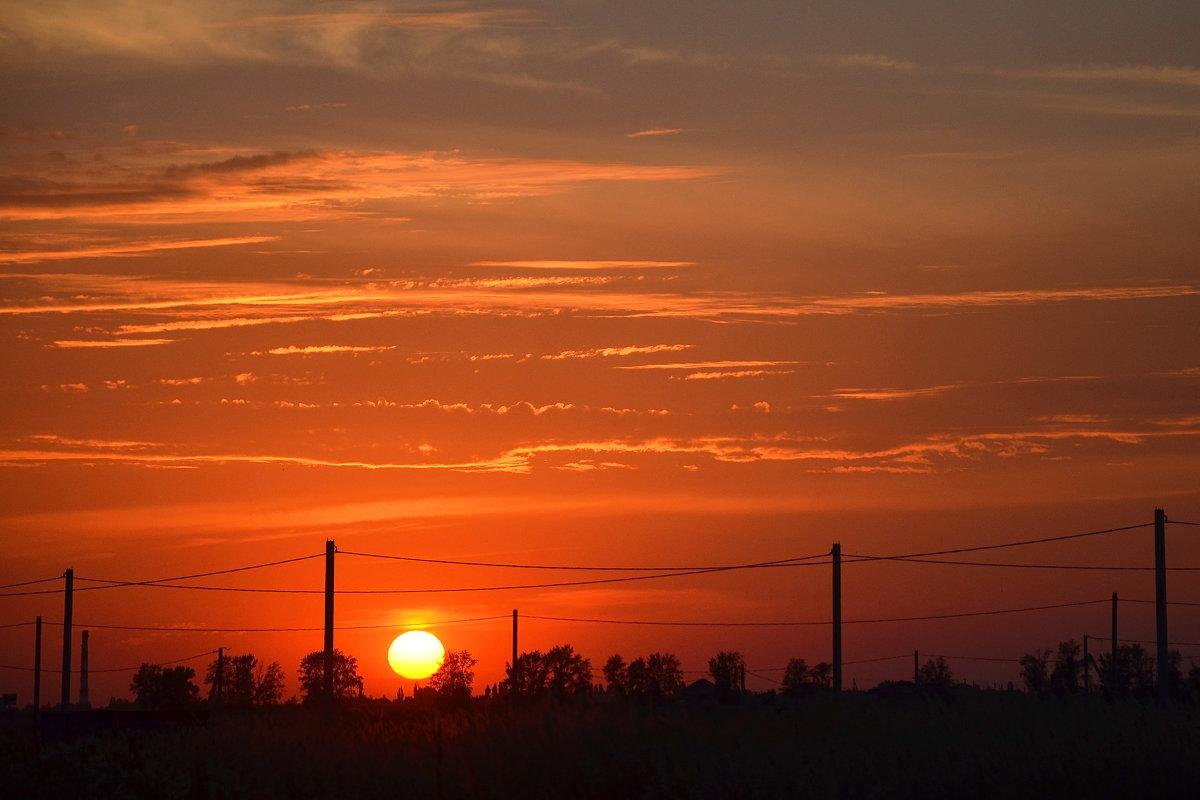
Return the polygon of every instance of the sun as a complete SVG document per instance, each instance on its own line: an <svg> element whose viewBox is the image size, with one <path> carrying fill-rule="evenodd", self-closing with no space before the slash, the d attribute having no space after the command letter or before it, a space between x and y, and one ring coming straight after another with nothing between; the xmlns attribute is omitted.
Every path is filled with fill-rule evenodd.
<svg viewBox="0 0 1200 800"><path fill-rule="evenodd" d="M437 637L427 632L413 630L398 636L391 644L388 651L388 660L391 667L397 674L409 679L422 679L430 676L437 671L441 664L445 652L443 646Z"/></svg>

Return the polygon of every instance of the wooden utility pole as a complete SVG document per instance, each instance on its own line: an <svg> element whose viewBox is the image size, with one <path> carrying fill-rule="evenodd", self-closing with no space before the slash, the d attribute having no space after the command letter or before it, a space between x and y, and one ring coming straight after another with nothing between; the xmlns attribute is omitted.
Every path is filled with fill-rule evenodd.
<svg viewBox="0 0 1200 800"><path fill-rule="evenodd" d="M1119 682L1120 674L1118 652L1118 593L1113 591L1111 601L1111 662L1110 666L1112 694L1114 700L1120 693L1120 686Z"/></svg>
<svg viewBox="0 0 1200 800"><path fill-rule="evenodd" d="M213 711L219 711L223 703L224 675L224 647L219 647L217 652L218 656L210 700L210 706Z"/></svg>
<svg viewBox="0 0 1200 800"><path fill-rule="evenodd" d="M79 698L79 706L85 709L90 707L89 692L88 664L89 654L89 631L84 629L81 633Z"/></svg>
<svg viewBox="0 0 1200 800"><path fill-rule="evenodd" d="M67 569L64 574L65 582L64 605L63 648L61 681L61 710L66 711L70 704L71 653L73 596L73 569Z"/></svg>
<svg viewBox="0 0 1200 800"><path fill-rule="evenodd" d="M512 616L512 655L510 679L510 690L512 702L516 702L517 698L518 678L518 609L513 609Z"/></svg>
<svg viewBox="0 0 1200 800"><path fill-rule="evenodd" d="M833 543L832 548L832 563L833 567L832 586L833 620L833 687L835 699L839 698L842 690L842 649L841 612L841 554L840 543Z"/></svg>
<svg viewBox="0 0 1200 800"><path fill-rule="evenodd" d="M332 721L334 700L334 647L333 632L334 610L334 556L336 549L334 540L326 541L325 600L323 676L324 682L323 690L325 719L327 723Z"/></svg>
<svg viewBox="0 0 1200 800"><path fill-rule="evenodd" d="M1089 647L1089 636L1085 634L1083 640L1084 699L1085 707L1088 705L1090 696L1090 667L1089 662L1090 658Z"/></svg>
<svg viewBox="0 0 1200 800"><path fill-rule="evenodd" d="M1160 706L1167 705L1170 693L1167 615L1165 536L1165 526L1167 519L1163 509L1156 507L1154 523L1155 561L1155 593L1157 656L1157 698Z"/></svg>
<svg viewBox="0 0 1200 800"><path fill-rule="evenodd" d="M35 721L40 721L41 696L41 664L42 642L42 616L36 616L35 633L34 672L33 695L33 702Z"/></svg>

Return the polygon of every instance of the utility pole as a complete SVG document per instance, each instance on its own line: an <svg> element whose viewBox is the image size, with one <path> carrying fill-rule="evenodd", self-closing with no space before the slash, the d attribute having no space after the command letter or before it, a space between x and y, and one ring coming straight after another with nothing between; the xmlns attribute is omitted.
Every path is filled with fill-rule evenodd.
<svg viewBox="0 0 1200 800"><path fill-rule="evenodd" d="M1169 699L1169 668L1166 578L1165 527L1167 519L1163 509L1156 507L1154 523L1155 561L1155 594L1157 653L1157 698L1160 706L1166 706Z"/></svg>
<svg viewBox="0 0 1200 800"><path fill-rule="evenodd" d="M919 650L913 650L913 682L914 686L919 684Z"/></svg>
<svg viewBox="0 0 1200 800"><path fill-rule="evenodd" d="M835 700L840 697L842 689L842 649L841 612L841 554L840 543L833 543L832 548L832 563L833 567L832 588L833 616L833 686Z"/></svg>
<svg viewBox="0 0 1200 800"><path fill-rule="evenodd" d="M89 641L89 630L83 630L81 634L80 665L80 677L79 706L84 709L90 708L88 677Z"/></svg>
<svg viewBox="0 0 1200 800"><path fill-rule="evenodd" d="M326 540L325 598L324 647L323 669L324 687L323 686L325 723L332 722L333 711L334 677L334 658L333 631L334 609L334 556L336 549L334 540Z"/></svg>
<svg viewBox="0 0 1200 800"><path fill-rule="evenodd" d="M1115 700L1120 693L1120 686L1119 682L1120 674L1118 652L1118 593L1113 591L1111 601L1111 663L1110 668L1111 676L1112 696Z"/></svg>
<svg viewBox="0 0 1200 800"><path fill-rule="evenodd" d="M514 608L512 614L512 655L510 681L510 689L512 702L515 704L517 700L518 674L518 609Z"/></svg>
<svg viewBox="0 0 1200 800"><path fill-rule="evenodd" d="M1083 640L1084 699L1085 707L1089 704L1090 694L1090 669L1089 662L1090 658L1089 647L1089 636L1084 633Z"/></svg>
<svg viewBox="0 0 1200 800"><path fill-rule="evenodd" d="M224 666L224 647L219 647L217 652L218 656L210 700L210 707L215 712L219 712L222 706L223 702Z"/></svg>
<svg viewBox="0 0 1200 800"><path fill-rule="evenodd" d="M33 701L35 721L35 727L40 720L41 695L41 665L42 643L42 616L36 616L35 632L34 674L33 693Z"/></svg>
<svg viewBox="0 0 1200 800"><path fill-rule="evenodd" d="M65 582L64 606L63 649L61 681L61 710L65 712L70 704L71 651L73 595L73 569L67 569L64 574Z"/></svg>

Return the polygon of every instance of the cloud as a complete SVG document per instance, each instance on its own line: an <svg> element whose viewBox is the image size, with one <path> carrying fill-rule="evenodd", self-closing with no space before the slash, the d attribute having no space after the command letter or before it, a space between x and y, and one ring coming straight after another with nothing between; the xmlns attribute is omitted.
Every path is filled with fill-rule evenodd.
<svg viewBox="0 0 1200 800"><path fill-rule="evenodd" d="M103 340L55 340L52 346L65 349L80 348L121 348L155 346L175 343L173 339L155 338L157 339L125 339Z"/></svg>
<svg viewBox="0 0 1200 800"><path fill-rule="evenodd" d="M626 134L627 138L653 137L675 135L683 132L684 128L658 128L654 129L648 129Z"/></svg>
<svg viewBox="0 0 1200 800"><path fill-rule="evenodd" d="M308 355L321 354L377 352L393 350L397 347L393 345L385 346L318 345L301 347L290 345L269 349L266 354L273 355ZM260 355L263 353L252 353L252 355Z"/></svg>
<svg viewBox="0 0 1200 800"><path fill-rule="evenodd" d="M684 261L607 260L520 260L518 261L481 261L471 262L470 266L566 271L581 270L669 269L694 266L696 262Z"/></svg>
<svg viewBox="0 0 1200 800"><path fill-rule="evenodd" d="M279 236L244 236L210 239L164 240L149 240L82 247L74 249L7 252L0 253L0 263L27 264L49 261L94 258L135 257L173 250L247 245L279 240Z"/></svg>
<svg viewBox="0 0 1200 800"><path fill-rule="evenodd" d="M914 63L882 54L860 53L844 53L842 54L833 54L817 59L819 62L836 67L852 69L864 69L886 71L911 72L915 67Z"/></svg>
<svg viewBox="0 0 1200 800"><path fill-rule="evenodd" d="M521 10L468 8L456 3L428 6L408 11L367 4L346 4L299 9L288 13L246 13L254 7L209 0L197 0L185 4L159 3L148 0L118 0L98 6L85 0L47 0L38 4L1 5L0 19L12 42L34 50L43 56L106 55L177 65L224 63L262 63L322 65L352 70L404 65L404 58L462 45L453 35L520 26L532 17Z"/></svg>
<svg viewBox="0 0 1200 800"><path fill-rule="evenodd" d="M628 370L695 370L699 369L714 370L736 370L748 367L770 367L799 365L805 362L789 360L768 361L756 360L732 360L728 361L674 362L651 364L627 365L621 365L616 368Z"/></svg>
<svg viewBox="0 0 1200 800"><path fill-rule="evenodd" d="M992 74L1008 78L1067 81L1072 82L1122 82L1149 83L1196 88L1200 86L1200 69L1189 67L1134 65L1120 66L1098 65L1083 65L1070 67L1048 67L1025 70L991 70Z"/></svg>
<svg viewBox="0 0 1200 800"><path fill-rule="evenodd" d="M49 165L43 158L11 158L0 176L0 218L31 220L90 219L151 222L226 221L235 213L241 221L291 221L371 214L370 203L417 198L457 199L465 202L557 194L594 182L653 182L691 180L718 175L722 170L713 167L527 158L471 158L456 151L407 153L385 151L247 152L217 160L166 163L153 147L117 149L102 159L58 157ZM527 262L523 266L547 268L623 268L657 266L656 262Z"/></svg>
<svg viewBox="0 0 1200 800"><path fill-rule="evenodd" d="M618 357L665 352L676 352L692 348L695 345L685 344L660 344L654 345L592 348L585 350L571 350L550 354L540 355L541 360L561 360Z"/></svg>

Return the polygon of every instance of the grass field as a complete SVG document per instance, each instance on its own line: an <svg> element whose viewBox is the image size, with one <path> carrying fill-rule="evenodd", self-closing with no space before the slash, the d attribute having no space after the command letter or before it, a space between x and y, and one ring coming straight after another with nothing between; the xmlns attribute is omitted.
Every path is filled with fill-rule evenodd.
<svg viewBox="0 0 1200 800"><path fill-rule="evenodd" d="M828 696L736 706L678 704L657 708L604 704L518 708L481 704L469 710L439 711L380 701L342 710L330 728L313 709L291 706L244 714L225 714L206 725L169 725L157 730L122 730L37 740L27 718L12 714L0 730L0 784L6 797L173 798L741 798L804 797L831 798L1200 797L1200 715L1194 705L1163 710L1133 702L1116 706L1038 701L1019 693L981 692L947 702L914 696L893 702L851 693L835 704Z"/></svg>

